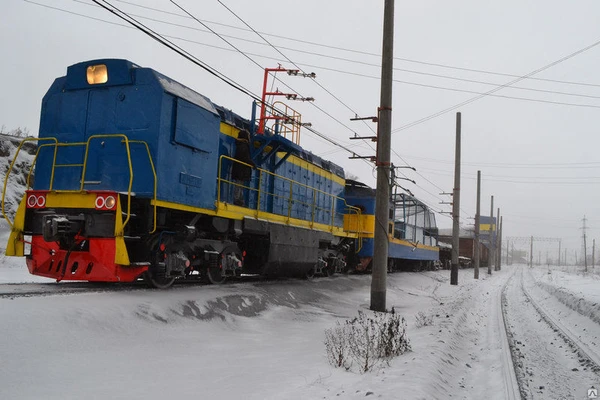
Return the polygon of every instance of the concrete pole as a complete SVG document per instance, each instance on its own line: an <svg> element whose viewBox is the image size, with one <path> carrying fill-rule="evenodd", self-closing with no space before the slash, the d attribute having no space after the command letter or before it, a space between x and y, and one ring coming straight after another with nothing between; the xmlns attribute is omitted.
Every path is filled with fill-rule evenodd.
<svg viewBox="0 0 600 400"><path fill-rule="evenodd" d="M558 258L558 264L556 265L560 266L561 264L561 240L559 240Z"/></svg>
<svg viewBox="0 0 600 400"><path fill-rule="evenodd" d="M587 253L586 234L584 230L583 241L583 253L585 270L586 274L588 272L587 255Z"/></svg>
<svg viewBox="0 0 600 400"><path fill-rule="evenodd" d="M496 227L496 234L494 238L494 270L498 272L498 258L499 236L500 230L499 232L500 216L500 208L497 208Z"/></svg>
<svg viewBox="0 0 600 400"><path fill-rule="evenodd" d="M533 267L533 236L531 236L530 245L530 265L529 263L530 268Z"/></svg>
<svg viewBox="0 0 600 400"><path fill-rule="evenodd" d="M489 238L488 243L489 241L488 256L488 275L492 275L492 267L494 251L493 248L493 239L492 241L493 235L494 218L493 209L493 202L494 198L492 194L491 198L490 219Z"/></svg>
<svg viewBox="0 0 600 400"><path fill-rule="evenodd" d="M503 221L503 217L504 216L500 217L500 226L498 240L499 241L498 246L498 261L497 259L498 270L501 270L501 264L502 250L502 237Z"/></svg>
<svg viewBox="0 0 600 400"><path fill-rule="evenodd" d="M509 265L512 265L514 261L514 241L512 244L511 252L510 263Z"/></svg>
<svg viewBox="0 0 600 400"><path fill-rule="evenodd" d="M479 169L477 172L477 178L476 211L475 219L474 242L474 279L479 279L480 255L480 203L481 181L481 172Z"/></svg>
<svg viewBox="0 0 600 400"><path fill-rule="evenodd" d="M387 271L389 238L388 234L390 194L390 158L392 111L393 58L394 14L394 0L385 0L384 13L382 57L380 106L378 116L378 133L376 162L377 168L377 182L374 248L371 291L371 310L385 312L386 306Z"/></svg>
<svg viewBox="0 0 600 400"><path fill-rule="evenodd" d="M595 239L593 239L592 254L592 268L596 267L595 266Z"/></svg>
<svg viewBox="0 0 600 400"><path fill-rule="evenodd" d="M452 213L453 221L452 256L451 267L451 276L450 281L451 285L458 285L459 250L459 232L460 228L459 223L460 201L460 179L461 145L461 112L456 112L456 132L455 155L455 171L453 197L453 209Z"/></svg>

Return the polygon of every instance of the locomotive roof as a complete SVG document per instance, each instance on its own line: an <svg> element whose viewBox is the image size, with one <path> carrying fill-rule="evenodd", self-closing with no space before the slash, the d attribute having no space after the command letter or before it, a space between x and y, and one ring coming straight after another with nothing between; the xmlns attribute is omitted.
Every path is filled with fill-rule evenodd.
<svg viewBox="0 0 600 400"><path fill-rule="evenodd" d="M347 189L351 189L356 195L370 196L374 197L376 193L375 189L374 189L367 185L361 182L354 180L347 179L346 182L346 187Z"/></svg>
<svg viewBox="0 0 600 400"><path fill-rule="evenodd" d="M166 92L183 99L221 117L222 121L235 126L239 129L247 129L254 132L251 121L240 116L232 111L214 103L207 97L151 68L142 67L130 61L122 59L96 59L82 62L69 66L67 70L67 74L64 89L71 90L89 88L90 84L86 81L86 71L90 66L105 65L110 72L110 80L93 86L106 86L134 84L135 74L134 69L145 69L151 71L156 77L158 82ZM282 137L278 141L285 145L295 156L333 173L338 176L344 178L344 171L342 167L330 161L324 159ZM272 134L267 131L267 135Z"/></svg>

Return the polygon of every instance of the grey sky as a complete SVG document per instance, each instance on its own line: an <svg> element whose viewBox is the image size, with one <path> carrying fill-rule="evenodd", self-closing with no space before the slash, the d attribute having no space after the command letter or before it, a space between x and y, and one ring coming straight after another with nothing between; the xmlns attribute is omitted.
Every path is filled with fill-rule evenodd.
<svg viewBox="0 0 600 400"><path fill-rule="evenodd" d="M600 58L600 45L537 74L537 78L582 83L578 85L527 79L513 86L566 94L507 88L500 90L495 95L592 106L586 107L495 97L487 97L406 129L400 128L468 100L477 94L442 89L486 92L495 86L423 74L432 74L503 85L515 78L456 69L473 69L522 76L600 40L600 3L594 0L582 1L396 1L395 63L392 147L404 159L391 155L397 165L408 163L419 171L405 173L418 184L406 183L405 187L437 210L450 208L437 203L450 200L438 193L452 191L453 173L455 112L462 111L463 126L461 223L472 224L475 211L476 170L482 170L482 214L489 214L491 194L504 217L504 236L563 237L563 247L580 253L582 217L587 215L589 246L600 230L600 166L598 128L600 120L600 80L597 75ZM55 77L64 76L67 66L84 60L100 58L124 58L162 72L249 119L250 99L141 33L122 26L123 22L88 0L34 0L3 0L0 16L2 95L0 99L0 125L8 129L24 126L36 135L41 99ZM348 126L362 136L373 135L365 123L348 121L357 113L362 116L374 116L379 100L379 56L381 48L383 1L365 0L245 1L222 1L267 39L306 72L316 72L318 82L345 104L339 102L309 79L281 77L300 94L316 98L314 103L341 122L337 122L308 103L294 103L304 121L341 144L354 146ZM174 15L183 13L169 1L136 0L111 2L128 13L153 18L140 20L158 32L187 40L173 41L256 94L261 93L263 70L192 19ZM240 27L208 24L251 57L263 67L294 66L247 28L216 0L176 1L199 19ZM308 149L338 163L370 185L376 184L371 167L303 130L301 144ZM37 5L59 8L113 23L102 22ZM363 142L355 150L362 155L374 154ZM437 215L439 226L451 227L448 216ZM166 11L157 12L131 3ZM189 26L183 28L155 20Z"/></svg>

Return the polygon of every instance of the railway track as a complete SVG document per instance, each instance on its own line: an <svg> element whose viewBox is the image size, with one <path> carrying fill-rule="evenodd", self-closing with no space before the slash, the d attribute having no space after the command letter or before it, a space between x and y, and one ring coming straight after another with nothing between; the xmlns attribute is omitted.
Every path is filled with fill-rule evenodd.
<svg viewBox="0 0 600 400"><path fill-rule="evenodd" d="M597 352L580 339L581 331L577 334L572 328L563 323L555 316L562 312L555 308L552 302L541 301L526 283L525 271L521 268L508 280L502 291L502 297L504 324L510 348L512 362L518 383L521 398L531 400L553 398L561 399L580 398L586 394L587 389L597 382L600 374L600 359ZM577 326L570 315L565 314L565 318L571 321L573 326Z"/></svg>
<svg viewBox="0 0 600 400"><path fill-rule="evenodd" d="M522 392L524 390L524 386L520 379L517 375L515 369L515 361L518 356L515 351L514 342L510 339L512 335L510 332L506 316L507 312L506 293L508 286L514 277L514 272L500 290L497 300L500 304L501 311L498 315L498 326L505 328L500 330L500 334L503 350L503 369L506 373L504 381L507 399L512 400L523 399Z"/></svg>
<svg viewBox="0 0 600 400"><path fill-rule="evenodd" d="M95 293L140 290L150 290L141 283L121 284L102 284L75 282L63 282L59 283L51 282L49 283L18 283L0 284L0 299L10 299L24 297L37 297L61 295L68 295L82 293Z"/></svg>
<svg viewBox="0 0 600 400"><path fill-rule="evenodd" d="M38 297L87 293L119 292L122 291L156 291L161 289L150 288L142 279L135 282L123 283L105 283L64 281L59 283L51 281L47 283L10 283L0 284L0 298ZM224 284L244 284L268 281L276 281L280 282L297 280L299 278L287 277L267 277L256 275L248 275L229 279ZM172 287L166 290L178 290L182 288L188 288L191 286L209 286L212 285L200 279L191 279L189 280L178 280ZM329 277L318 277L314 279L326 279Z"/></svg>
<svg viewBox="0 0 600 400"><path fill-rule="evenodd" d="M590 368L596 373L600 373L600 354L579 338L580 336L571 328L552 315L546 310L541 305L527 289L524 283L524 278L521 281L521 287L526 297L539 314L544 321L569 344L571 348L575 349L580 357L586 359Z"/></svg>

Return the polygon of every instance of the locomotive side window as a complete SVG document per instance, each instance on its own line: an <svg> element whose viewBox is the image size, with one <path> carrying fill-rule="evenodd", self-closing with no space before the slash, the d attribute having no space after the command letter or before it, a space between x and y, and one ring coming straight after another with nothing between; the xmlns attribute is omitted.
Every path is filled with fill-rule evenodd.
<svg viewBox="0 0 600 400"><path fill-rule="evenodd" d="M88 84L102 84L108 82L108 73L106 65L101 64L99 65L93 65L87 67L87 80Z"/></svg>

